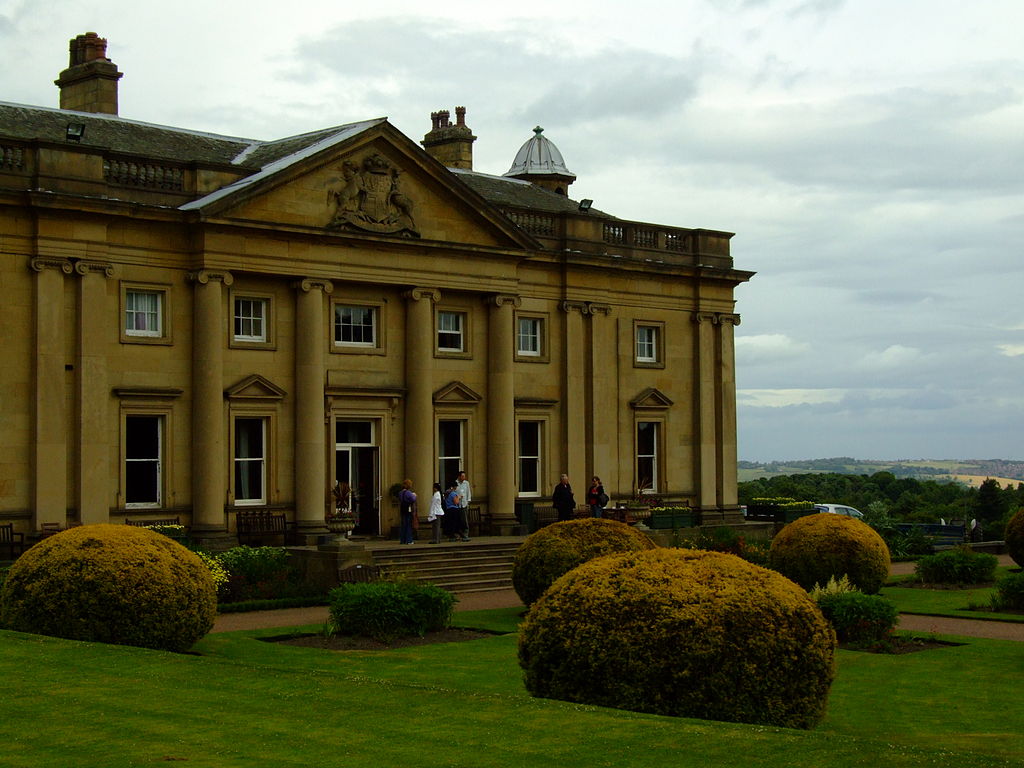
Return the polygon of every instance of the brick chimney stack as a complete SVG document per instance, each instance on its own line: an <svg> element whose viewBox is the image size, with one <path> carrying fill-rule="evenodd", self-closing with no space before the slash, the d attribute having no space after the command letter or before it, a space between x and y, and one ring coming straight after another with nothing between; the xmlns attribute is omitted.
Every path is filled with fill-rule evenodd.
<svg viewBox="0 0 1024 768"><path fill-rule="evenodd" d="M455 107L456 117L456 124L450 123L450 110L441 110L431 113L432 130L425 135L421 143L429 155L449 168L472 170L472 144L477 138L465 123L466 107Z"/></svg>
<svg viewBox="0 0 1024 768"><path fill-rule="evenodd" d="M88 32L71 40L69 44L70 56L68 68L61 72L55 83L60 89L60 109L118 115L118 81L123 75L106 56L107 40L92 32Z"/></svg>

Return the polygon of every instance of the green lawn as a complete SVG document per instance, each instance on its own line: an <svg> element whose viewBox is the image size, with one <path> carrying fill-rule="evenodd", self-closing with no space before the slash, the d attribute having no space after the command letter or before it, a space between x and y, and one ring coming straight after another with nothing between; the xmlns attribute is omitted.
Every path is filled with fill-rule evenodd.
<svg viewBox="0 0 1024 768"><path fill-rule="evenodd" d="M516 636L506 634L472 642L376 652L335 653L267 643L257 639L283 633L278 629L210 635L196 646L197 655L182 655L0 632L0 737L5 768L64 766L107 768L158 765L179 761L206 767L341 766L384 768L391 766L581 766L743 766L747 768L965 766L1020 765L1024 758L1024 709L1015 705L1024 676L1021 644L975 640L966 645L902 656L841 652L826 721L813 732L660 717L530 698L523 689L516 661ZM515 626L519 609L457 614L458 624L506 631Z"/></svg>
<svg viewBox="0 0 1024 768"><path fill-rule="evenodd" d="M880 594L894 602L901 613L941 616L969 619L979 619L1018 622L1024 621L1024 615L998 612L969 610L970 605L988 605L995 591L994 587L976 587L960 589L937 589L888 586L882 589Z"/></svg>

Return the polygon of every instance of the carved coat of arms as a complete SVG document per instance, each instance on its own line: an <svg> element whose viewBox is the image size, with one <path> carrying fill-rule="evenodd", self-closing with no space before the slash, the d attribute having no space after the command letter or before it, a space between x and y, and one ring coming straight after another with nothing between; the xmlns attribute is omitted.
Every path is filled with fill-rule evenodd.
<svg viewBox="0 0 1024 768"><path fill-rule="evenodd" d="M413 219L413 202L402 192L400 183L401 171L378 152L368 156L359 165L346 159L340 167L341 177L333 180L328 192L328 203L335 208L327 228L334 230L361 230L381 234L396 234L407 237L420 237Z"/></svg>

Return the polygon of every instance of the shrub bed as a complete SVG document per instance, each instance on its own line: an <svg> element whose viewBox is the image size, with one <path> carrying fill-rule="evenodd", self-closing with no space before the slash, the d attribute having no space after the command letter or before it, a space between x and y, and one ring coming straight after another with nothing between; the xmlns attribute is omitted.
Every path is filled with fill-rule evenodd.
<svg viewBox="0 0 1024 768"><path fill-rule="evenodd" d="M186 651L212 627L216 612L216 592L209 570L195 554L165 536L136 526L101 524L75 527L47 538L30 548L12 565L0 595L0 621L9 629L70 639L128 645L174 651Z"/></svg>
<svg viewBox="0 0 1024 768"><path fill-rule="evenodd" d="M967 547L958 547L919 558L915 568L916 575L925 583L934 584L974 584L990 582L994 580L998 560L996 556L986 553L975 552Z"/></svg>
<svg viewBox="0 0 1024 768"><path fill-rule="evenodd" d="M890 638L898 621L898 611L895 605L888 600L878 595L866 595L858 591L824 595L817 601L820 609L835 631L839 642L861 646L884 642Z"/></svg>
<svg viewBox="0 0 1024 768"><path fill-rule="evenodd" d="M888 578L891 563L889 551L883 539L871 527L856 519L834 514L819 513L800 518L786 525L773 539L769 558L770 566L808 590L819 584L825 584L831 578L846 575L854 586L866 594L876 594Z"/></svg>
<svg viewBox="0 0 1024 768"><path fill-rule="evenodd" d="M528 606L535 602L554 581L577 566L593 558L608 554L652 549L656 546L645 534L624 523L602 518L588 518L552 524L539 530L527 538L516 552L512 574L513 587L520 599Z"/></svg>
<svg viewBox="0 0 1024 768"><path fill-rule="evenodd" d="M380 581L364 583L343 584L329 593L330 630L338 634L367 636L386 643L398 637L414 635L422 636L427 632L443 630L449 626L456 597L440 587L397 581Z"/></svg>
<svg viewBox="0 0 1024 768"><path fill-rule="evenodd" d="M834 670L834 634L808 593L780 575L730 555L715 552L661 548L648 551L611 555L592 560L565 574L533 605L520 629L519 658L528 691L535 696L659 714L811 729L823 717Z"/></svg>

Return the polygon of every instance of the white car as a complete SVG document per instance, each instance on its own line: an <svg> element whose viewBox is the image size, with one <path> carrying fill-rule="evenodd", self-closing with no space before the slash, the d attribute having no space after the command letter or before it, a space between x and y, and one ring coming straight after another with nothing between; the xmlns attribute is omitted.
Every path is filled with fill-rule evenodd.
<svg viewBox="0 0 1024 768"><path fill-rule="evenodd" d="M852 507L834 504L814 504L815 508L818 512L823 513L837 514L860 519L864 517L863 513Z"/></svg>

